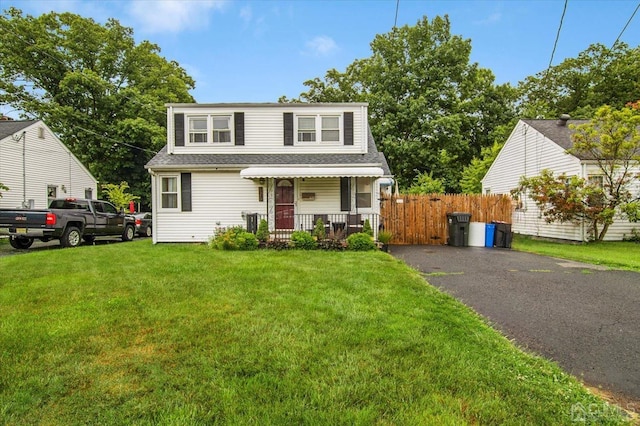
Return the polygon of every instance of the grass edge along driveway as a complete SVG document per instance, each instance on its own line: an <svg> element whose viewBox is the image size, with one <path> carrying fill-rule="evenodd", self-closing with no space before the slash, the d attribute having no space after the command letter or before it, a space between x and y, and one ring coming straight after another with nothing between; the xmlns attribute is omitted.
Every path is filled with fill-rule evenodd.
<svg viewBox="0 0 640 426"><path fill-rule="evenodd" d="M45 251L0 259L0 424L249 424L572 424L576 421L603 424L619 424L625 422L619 411L587 391L576 379L562 372L555 364L519 350L468 308L429 285L412 269L384 253L342 253L290 251L218 252L201 245L151 244L149 240L123 244Z"/></svg>

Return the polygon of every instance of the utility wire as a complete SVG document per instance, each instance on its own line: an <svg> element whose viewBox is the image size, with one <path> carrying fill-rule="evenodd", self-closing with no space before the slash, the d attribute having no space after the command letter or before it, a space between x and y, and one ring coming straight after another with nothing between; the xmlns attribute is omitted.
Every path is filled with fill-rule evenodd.
<svg viewBox="0 0 640 426"><path fill-rule="evenodd" d="M639 2L629 19L620 33L614 42L611 47L612 50L618 42L629 25L637 12L640 8L640 2Z"/></svg>
<svg viewBox="0 0 640 426"><path fill-rule="evenodd" d="M556 50L560 34L563 24L564 17L566 12L568 1L569 0L565 0L564 5L563 11L561 17L559 26L557 32L556 37L550 59L547 71L551 68L551 67Z"/></svg>
<svg viewBox="0 0 640 426"><path fill-rule="evenodd" d="M395 17L394 24L393 28L395 29L397 26L398 13L399 9L399 4L400 0L397 0L396 2L396 6Z"/></svg>

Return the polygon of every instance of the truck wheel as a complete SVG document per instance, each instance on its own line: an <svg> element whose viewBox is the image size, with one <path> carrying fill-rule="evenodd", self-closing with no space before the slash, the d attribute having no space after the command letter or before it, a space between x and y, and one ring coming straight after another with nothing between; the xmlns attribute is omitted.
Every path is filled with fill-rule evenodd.
<svg viewBox="0 0 640 426"><path fill-rule="evenodd" d="M34 241L33 238L17 237L11 236L9 239L10 244L13 248L18 249L26 250L26 249L30 248Z"/></svg>
<svg viewBox="0 0 640 426"><path fill-rule="evenodd" d="M60 240L61 245L64 247L75 247L79 246L82 239L82 235L79 229L73 226L68 226L65 230Z"/></svg>
<svg viewBox="0 0 640 426"><path fill-rule="evenodd" d="M134 226L130 225L126 225L124 231L122 235L122 241L132 241L134 238L135 234L135 230Z"/></svg>

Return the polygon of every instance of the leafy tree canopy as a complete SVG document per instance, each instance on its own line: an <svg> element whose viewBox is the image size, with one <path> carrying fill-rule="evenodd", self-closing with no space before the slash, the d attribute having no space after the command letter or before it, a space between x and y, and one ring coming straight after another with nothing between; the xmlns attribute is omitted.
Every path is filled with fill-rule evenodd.
<svg viewBox="0 0 640 426"><path fill-rule="evenodd" d="M526 79L518 85L520 94L521 118L556 118L565 113L575 118L590 119L598 108L605 104L617 108L622 108L629 102L636 101L640 96L640 46L633 48L620 42L610 49L601 44L593 44L575 58L568 58L561 63Z"/></svg>
<svg viewBox="0 0 640 426"><path fill-rule="evenodd" d="M150 183L144 165L166 142L166 112L163 105L168 102L193 102L189 90L194 88L194 81L177 63L161 57L159 46L146 41L136 44L131 28L124 27L116 20L110 19L103 25L71 13L50 13L35 17L24 15L19 9L11 8L0 14L0 101L46 122L101 182L130 181L133 192L140 195L144 203L150 204Z"/></svg>
<svg viewBox="0 0 640 426"><path fill-rule="evenodd" d="M129 188L129 184L125 181L124 181L119 184L107 184L103 185L103 191L108 201L110 201L118 210L128 208L130 202L139 200L141 198L128 192Z"/></svg>
<svg viewBox="0 0 640 426"><path fill-rule="evenodd" d="M444 193L445 189L443 184L440 180L433 178L432 173L420 173L414 180L413 184L408 188L407 193L413 195L420 195L429 194Z"/></svg>
<svg viewBox="0 0 640 426"><path fill-rule="evenodd" d="M437 17L430 21L425 17L414 26L404 26L375 37L371 44L372 56L354 61L343 73L333 69L328 71L323 79L316 78L303 83L310 89L291 101L281 97L281 101L326 102L368 102L370 124L373 135L380 148L384 152L401 187L408 188L416 176L425 173L443 182L447 192L459 192L462 168L485 147L493 143L492 132L499 124L507 122L514 116L515 89L508 85L495 85L493 72L470 62L471 41L450 33L450 20L446 17Z"/></svg>

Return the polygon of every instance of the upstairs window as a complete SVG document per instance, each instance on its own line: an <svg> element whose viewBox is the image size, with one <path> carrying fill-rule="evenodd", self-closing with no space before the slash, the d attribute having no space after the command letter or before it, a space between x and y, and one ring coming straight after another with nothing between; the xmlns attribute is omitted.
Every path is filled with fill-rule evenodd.
<svg viewBox="0 0 640 426"><path fill-rule="evenodd" d="M207 117L189 117L189 143L207 143Z"/></svg>
<svg viewBox="0 0 640 426"><path fill-rule="evenodd" d="M322 130L322 142L340 142L340 135L339 116L321 116Z"/></svg>
<svg viewBox="0 0 640 426"><path fill-rule="evenodd" d="M308 115L306 116L297 116L296 121L297 143L339 143L342 138L342 121L340 115Z"/></svg>
<svg viewBox="0 0 640 426"><path fill-rule="evenodd" d="M213 143L231 143L231 115L222 115L220 116L212 116L213 138Z"/></svg>
<svg viewBox="0 0 640 426"><path fill-rule="evenodd" d="M298 142L316 142L316 122L315 117L298 117Z"/></svg>

